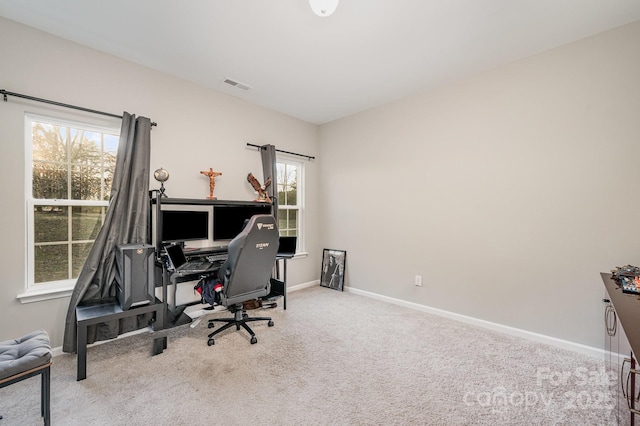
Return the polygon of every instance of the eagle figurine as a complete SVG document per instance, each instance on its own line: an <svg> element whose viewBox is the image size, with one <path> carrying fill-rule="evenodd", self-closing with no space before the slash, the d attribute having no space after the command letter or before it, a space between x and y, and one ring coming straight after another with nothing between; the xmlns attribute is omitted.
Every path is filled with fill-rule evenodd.
<svg viewBox="0 0 640 426"><path fill-rule="evenodd" d="M250 182L254 190L258 192L258 198L253 201L255 201L271 203L272 201L267 193L266 188L270 185L272 180L270 176L262 187L259 182L252 173L249 173L247 177L248 182Z"/></svg>

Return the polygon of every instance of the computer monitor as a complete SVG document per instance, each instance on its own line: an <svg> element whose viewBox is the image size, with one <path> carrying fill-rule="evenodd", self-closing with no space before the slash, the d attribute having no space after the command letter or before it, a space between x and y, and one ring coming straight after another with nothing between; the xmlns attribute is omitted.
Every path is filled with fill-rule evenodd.
<svg viewBox="0 0 640 426"><path fill-rule="evenodd" d="M209 237L209 211L175 210L162 210L162 226L161 230L162 234L162 242L177 242L199 240L207 240Z"/></svg>
<svg viewBox="0 0 640 426"><path fill-rule="evenodd" d="M244 225L245 220L249 219L253 216L259 214L271 214L271 204L265 204L263 205L214 205L213 210L213 241L231 240L240 233Z"/></svg>

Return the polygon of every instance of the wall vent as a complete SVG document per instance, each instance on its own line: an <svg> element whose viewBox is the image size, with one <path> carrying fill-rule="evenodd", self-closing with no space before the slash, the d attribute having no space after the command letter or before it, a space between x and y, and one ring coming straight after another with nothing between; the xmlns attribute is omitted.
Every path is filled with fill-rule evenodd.
<svg viewBox="0 0 640 426"><path fill-rule="evenodd" d="M230 85L238 88L243 90L247 90L251 89L251 86L248 85L234 80L229 78L226 78L223 82Z"/></svg>

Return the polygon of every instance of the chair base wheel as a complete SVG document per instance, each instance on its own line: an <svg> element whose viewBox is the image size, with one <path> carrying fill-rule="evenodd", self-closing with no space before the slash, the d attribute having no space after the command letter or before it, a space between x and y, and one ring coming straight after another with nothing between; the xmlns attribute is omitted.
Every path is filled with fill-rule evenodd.
<svg viewBox="0 0 640 426"><path fill-rule="evenodd" d="M274 322L273 321L269 321L268 324L269 328L270 327L274 326Z"/></svg>
<svg viewBox="0 0 640 426"><path fill-rule="evenodd" d="M254 336L253 335L250 341L251 344L253 344L257 343L257 338Z"/></svg>
<svg viewBox="0 0 640 426"><path fill-rule="evenodd" d="M211 346L215 344L215 342L213 338L209 338L207 343L209 347L210 346Z"/></svg>
<svg viewBox="0 0 640 426"><path fill-rule="evenodd" d="M212 328L214 327L214 323L210 322L209 324L208 322L208 328Z"/></svg>

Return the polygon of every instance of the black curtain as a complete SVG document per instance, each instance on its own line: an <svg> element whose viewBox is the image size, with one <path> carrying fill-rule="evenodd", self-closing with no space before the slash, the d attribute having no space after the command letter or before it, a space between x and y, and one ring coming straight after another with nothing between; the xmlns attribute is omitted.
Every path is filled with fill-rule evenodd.
<svg viewBox="0 0 640 426"><path fill-rule="evenodd" d="M114 300L116 291L115 277L116 271L115 254L117 245L132 243L144 243L148 241L149 203L148 199L150 151L150 135L151 123L148 118L135 116L124 112L109 205L104 222L78 278L72 294L66 318L63 346L63 352L76 352L76 320L75 309L80 304ZM104 323L88 328L88 343L113 338L119 334L145 326L152 314Z"/></svg>
<svg viewBox="0 0 640 426"><path fill-rule="evenodd" d="M276 154L275 145L264 145L260 148L263 170L263 182L266 182L270 177L272 180L271 185L266 189L269 196L273 202L273 214L276 219L278 219L278 209L277 186L277 177Z"/></svg>

